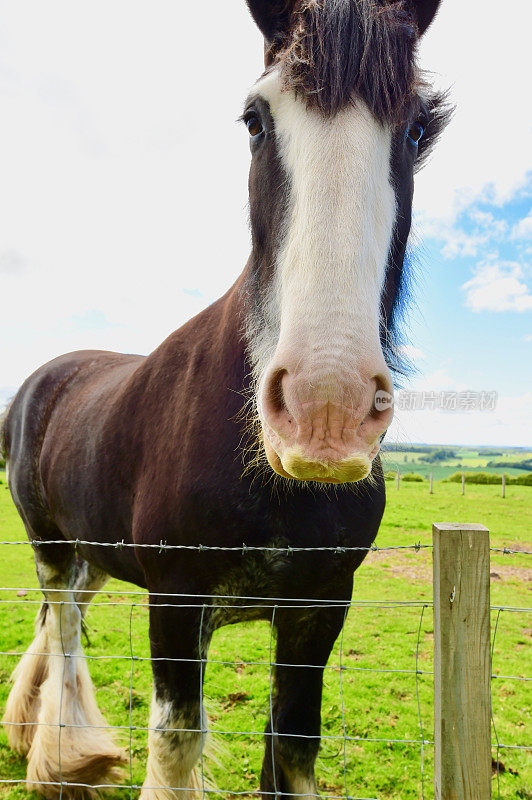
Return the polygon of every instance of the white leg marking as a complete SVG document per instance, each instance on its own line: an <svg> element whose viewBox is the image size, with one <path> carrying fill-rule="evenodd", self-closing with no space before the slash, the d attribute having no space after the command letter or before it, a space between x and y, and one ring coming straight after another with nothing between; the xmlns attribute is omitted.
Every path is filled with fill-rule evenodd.
<svg viewBox="0 0 532 800"><path fill-rule="evenodd" d="M290 794L295 795L294 800L313 800L319 796L314 779L296 773L290 774L288 776Z"/></svg>
<svg viewBox="0 0 532 800"><path fill-rule="evenodd" d="M146 778L140 800L192 800L195 796L195 790L198 786L198 781L194 773L194 768L201 754L202 746L202 735L200 731L193 729L194 723L190 721L195 715L176 714L171 703L160 701L154 693L150 715L149 752ZM203 730L207 729L207 719L203 710Z"/></svg>

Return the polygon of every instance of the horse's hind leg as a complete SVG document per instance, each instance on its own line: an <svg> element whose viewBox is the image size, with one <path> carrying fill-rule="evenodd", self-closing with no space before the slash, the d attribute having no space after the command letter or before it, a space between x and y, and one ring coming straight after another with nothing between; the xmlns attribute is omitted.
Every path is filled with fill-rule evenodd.
<svg viewBox="0 0 532 800"><path fill-rule="evenodd" d="M13 684L2 721L5 727L9 744L12 749L22 755L27 755L34 737L40 708L41 687L48 676L49 660L49 640L48 607L45 599L38 611L35 624L35 637L32 643L17 665L11 677ZM72 572L72 557L69 549L63 546L47 546L47 558L51 559L57 574ZM39 564L45 564L36 551L35 556L37 570L39 574ZM33 540L37 538L28 526L28 537Z"/></svg>
<svg viewBox="0 0 532 800"><path fill-rule="evenodd" d="M5 726L9 746L20 755L27 755L34 737L37 719L39 712L41 687L48 674L48 635L46 623L47 605L43 603L37 615L35 626L35 638L30 646L19 662L12 675L13 686L9 695L2 721Z"/></svg>
<svg viewBox="0 0 532 800"><path fill-rule="evenodd" d="M28 754L27 789L35 789L48 798L62 797L67 800L96 797L98 792L82 786L69 786L64 784L113 784L120 778L117 768L126 758L110 738L106 724L97 706L93 687L81 646L81 612L75 600L86 594L80 590L86 588L90 598L92 570L77 569L72 549L67 545L54 547L62 551L60 557L52 558L52 546L41 545L36 552L37 571L45 600L45 611L37 639L45 644L44 674L31 710L33 734ZM16 682L13 690L23 691ZM26 745L31 741L27 735ZM23 672L18 675L23 681Z"/></svg>
<svg viewBox="0 0 532 800"><path fill-rule="evenodd" d="M74 585L75 598L83 618L85 617L91 602L94 597L103 587L109 579L109 575L97 567L86 561L82 561L79 565Z"/></svg>
<svg viewBox="0 0 532 800"><path fill-rule="evenodd" d="M49 626L47 622L48 607L45 600L38 611L35 626L35 638L15 669L12 675L13 686L8 699L3 719L9 744L12 749L22 755L27 755L35 734L37 719L39 715L41 686L48 676L49 657ZM84 617L94 594L101 589L108 579L108 575L82 560L76 567L76 576L74 586L76 593L76 600ZM60 551L56 546L54 563L57 574L72 572L71 554L64 545ZM42 564L42 559L37 559L37 565ZM52 550L47 545L50 556Z"/></svg>

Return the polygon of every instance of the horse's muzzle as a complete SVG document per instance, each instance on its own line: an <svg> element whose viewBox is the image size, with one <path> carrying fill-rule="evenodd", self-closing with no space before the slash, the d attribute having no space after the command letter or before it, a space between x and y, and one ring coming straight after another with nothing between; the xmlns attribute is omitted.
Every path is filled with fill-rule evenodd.
<svg viewBox="0 0 532 800"><path fill-rule="evenodd" d="M326 381L320 375L312 374L307 376L291 374L285 371L272 371L263 382L258 398L259 413L266 455L273 470L284 477L304 481L314 481L328 483L343 483L363 480L371 471L372 460L378 452L382 435L390 424L393 414L393 401L389 373L382 368L380 375L363 380L344 381L329 375Z"/></svg>

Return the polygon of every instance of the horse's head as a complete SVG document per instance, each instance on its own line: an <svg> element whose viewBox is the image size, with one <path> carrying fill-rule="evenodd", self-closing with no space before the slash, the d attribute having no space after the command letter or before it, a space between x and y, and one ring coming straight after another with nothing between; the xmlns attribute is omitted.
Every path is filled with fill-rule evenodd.
<svg viewBox="0 0 532 800"><path fill-rule="evenodd" d="M365 479L392 417L392 378L385 354L398 298L406 245L410 229L414 172L441 126L440 102L426 88L415 65L415 44L436 13L439 0L247 0L253 16L264 36L266 69L247 98L243 118L249 132L252 157L249 186L253 249L248 269L248 343L255 379L256 401L266 455L272 468L283 477L339 483Z"/></svg>

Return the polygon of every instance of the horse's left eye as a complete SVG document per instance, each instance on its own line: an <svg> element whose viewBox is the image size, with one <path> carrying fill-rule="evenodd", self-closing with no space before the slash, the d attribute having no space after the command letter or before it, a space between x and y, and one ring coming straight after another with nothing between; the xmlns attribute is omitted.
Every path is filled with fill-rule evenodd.
<svg viewBox="0 0 532 800"><path fill-rule="evenodd" d="M261 121L256 115L252 115L246 119L246 125L249 133L252 138L256 137L260 135L263 131L263 127Z"/></svg>
<svg viewBox="0 0 532 800"><path fill-rule="evenodd" d="M424 128L419 122L415 122L415 123L411 125L407 132L407 136L414 144L418 144L422 137L424 132Z"/></svg>

